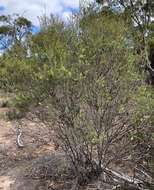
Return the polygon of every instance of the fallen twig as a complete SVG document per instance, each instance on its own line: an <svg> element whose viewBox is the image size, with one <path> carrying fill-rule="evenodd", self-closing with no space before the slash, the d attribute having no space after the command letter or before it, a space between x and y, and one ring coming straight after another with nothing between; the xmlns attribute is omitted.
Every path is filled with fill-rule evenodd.
<svg viewBox="0 0 154 190"><path fill-rule="evenodd" d="M22 142L21 141L22 131L18 126L17 139L18 140L16 140L18 148L23 148L24 146Z"/></svg>

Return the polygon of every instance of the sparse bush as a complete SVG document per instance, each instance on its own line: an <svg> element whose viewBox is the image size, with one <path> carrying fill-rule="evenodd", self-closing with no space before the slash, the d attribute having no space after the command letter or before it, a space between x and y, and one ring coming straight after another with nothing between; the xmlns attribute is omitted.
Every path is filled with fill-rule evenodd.
<svg viewBox="0 0 154 190"><path fill-rule="evenodd" d="M24 113L20 112L16 109L13 109L9 110L6 114L7 118L10 120L15 120L20 119L24 117Z"/></svg>
<svg viewBox="0 0 154 190"><path fill-rule="evenodd" d="M127 27L121 19L113 19L107 16L99 19L94 17L89 17L85 19L92 19L85 24L81 25L82 29L82 33L80 35L80 41L75 41L78 46L78 51L75 47L70 50L69 57L65 65L65 60L63 60L63 69L59 68L60 73L59 76L55 75L58 82L54 88L54 92L52 96L46 99L46 104L51 104L51 112L54 112L57 120L56 126L57 138L61 146L73 165L79 184L84 185L96 177L96 178L112 163L125 158L132 154L133 150L131 137L136 129L136 122L133 117L137 116L139 124L141 123L142 115L137 115L138 113L136 109L137 105L134 97L136 92L142 90L142 78L138 75L138 71L136 65L138 58L129 47L126 46L125 41L128 31ZM72 65L72 55L76 55L78 59L74 56L75 64ZM120 24L122 28L117 28L115 27Z"/></svg>

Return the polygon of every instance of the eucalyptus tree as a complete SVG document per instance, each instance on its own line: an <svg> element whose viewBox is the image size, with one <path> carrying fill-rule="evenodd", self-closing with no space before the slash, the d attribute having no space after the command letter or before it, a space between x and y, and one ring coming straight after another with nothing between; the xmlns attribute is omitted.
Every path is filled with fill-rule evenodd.
<svg viewBox="0 0 154 190"><path fill-rule="evenodd" d="M103 0L97 0L97 2L101 4L109 7L113 10L115 11L119 11L123 13L129 17L131 17L132 23L134 25L134 29L137 35L137 32L141 33L139 38L140 44L138 47L138 51L140 54L143 63L149 71L151 76L152 82L153 84L154 78L154 58L153 54L154 50L154 37L153 39L154 33L153 27L154 5L154 1L152 0Z"/></svg>
<svg viewBox="0 0 154 190"><path fill-rule="evenodd" d="M25 41L31 33L32 29L32 23L26 18L17 14L12 14L14 15L1 15L0 18L0 49L1 49L5 52L14 52L14 56L21 54L21 56L25 55L27 54L26 50L27 52L28 47L26 47L26 43L23 43L23 41ZM13 54L12 55L13 57Z"/></svg>

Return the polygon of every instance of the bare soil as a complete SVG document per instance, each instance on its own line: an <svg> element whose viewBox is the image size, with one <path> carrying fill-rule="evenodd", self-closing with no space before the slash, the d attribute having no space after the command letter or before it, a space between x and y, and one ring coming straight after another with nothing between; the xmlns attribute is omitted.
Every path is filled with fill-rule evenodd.
<svg viewBox="0 0 154 190"><path fill-rule="evenodd" d="M17 133L17 122L13 121L8 121L5 115L9 108L5 107L1 107L0 110L0 190L32 190L39 189L38 185L40 184L40 180L27 177L29 171L32 171L33 164L36 159L41 159L43 163L44 155L55 154L55 146L52 140L52 129L47 128L47 127L40 123L37 123L26 120L26 119L22 120L22 132L23 130L22 140L25 148L18 148L16 143ZM5 101L1 97L0 101Z"/></svg>

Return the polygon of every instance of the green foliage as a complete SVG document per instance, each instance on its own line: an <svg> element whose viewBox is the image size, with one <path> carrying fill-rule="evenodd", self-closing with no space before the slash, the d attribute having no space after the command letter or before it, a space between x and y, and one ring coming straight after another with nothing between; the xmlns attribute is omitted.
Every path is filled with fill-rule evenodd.
<svg viewBox="0 0 154 190"><path fill-rule="evenodd" d="M135 51L135 40L141 36L136 33L136 29L132 31L132 25L125 22L124 17L112 12L102 13L88 9L88 11L84 10L70 25L65 26L63 22L53 17L49 18L42 18L42 27L40 32L34 36L30 36L28 40L23 43L28 44L30 56L17 56L21 53L17 51L11 54L7 53L1 58L0 83L0 87L9 90L17 94L12 105L19 109L8 114L11 119L20 118L24 112L29 111L34 107L41 105L48 109L56 122L56 132L61 146L71 161L80 180L81 184L88 181L87 177L99 174L102 169L119 156L119 160L126 154L132 154L133 146L129 146L126 153L126 143L133 141L144 141L145 134L144 127L148 127L153 125L153 111L154 103L153 90L144 83L144 77L139 73L138 62L142 59ZM30 27L30 23L21 18L15 23L20 27ZM2 20L9 19L2 16ZM117 142L120 148L117 151ZM138 131L139 126L142 130Z"/></svg>
<svg viewBox="0 0 154 190"><path fill-rule="evenodd" d="M135 108L137 108L137 112L136 112L137 114L135 115L136 119L136 122L139 124L137 125L142 125L143 123L148 124L152 126L154 123L154 109L153 111L154 103L154 95L153 90L148 87L144 86L142 86L142 87L138 89L137 94L136 96L135 94L135 100L138 106Z"/></svg>

